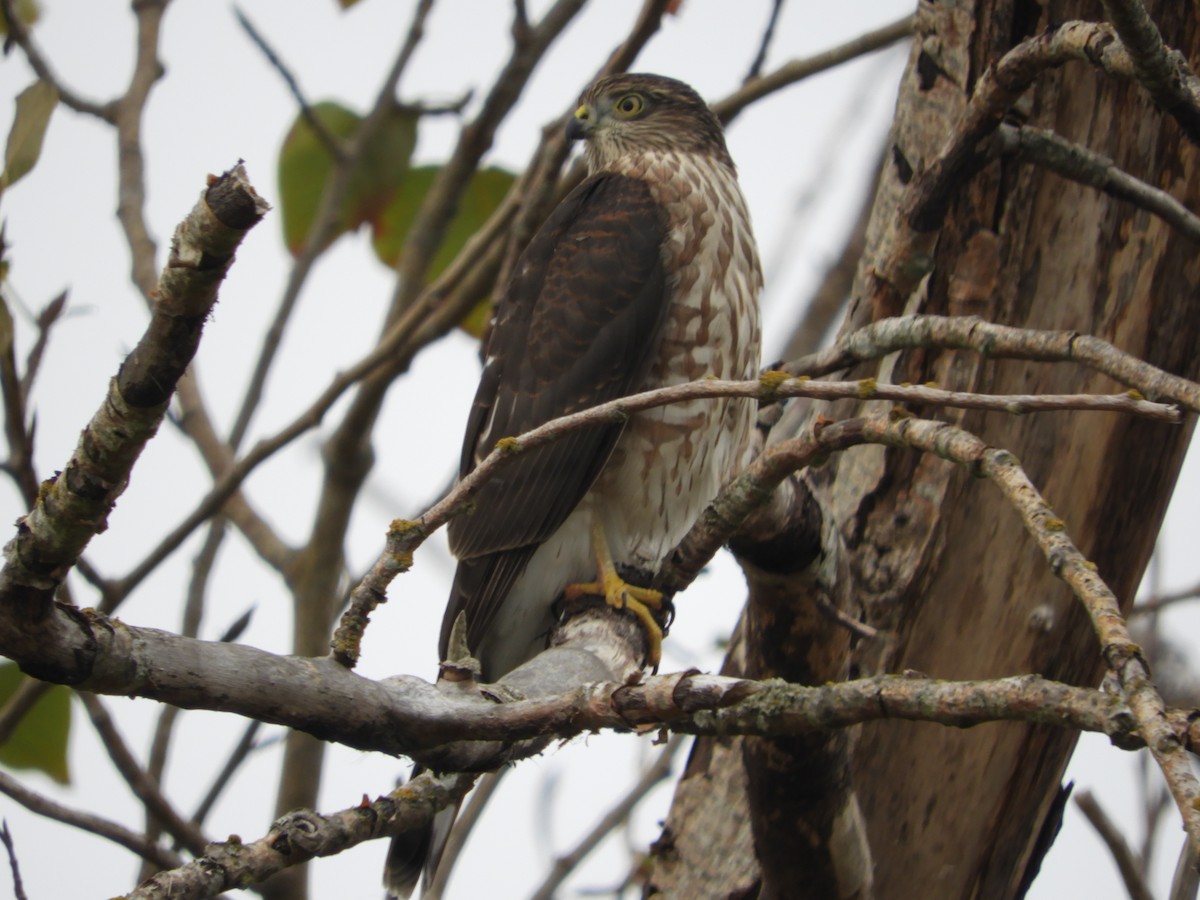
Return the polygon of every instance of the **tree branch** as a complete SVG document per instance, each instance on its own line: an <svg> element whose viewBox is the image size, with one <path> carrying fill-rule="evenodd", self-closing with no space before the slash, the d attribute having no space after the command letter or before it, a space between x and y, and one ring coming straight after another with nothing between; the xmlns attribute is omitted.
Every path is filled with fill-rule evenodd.
<svg viewBox="0 0 1200 900"><path fill-rule="evenodd" d="M1130 56L1139 81L1160 108L1173 116L1193 143L1200 143L1200 81L1191 71L1183 54L1166 47L1160 33L1140 0L1102 0L1106 15L1111 22Z"/></svg>
<svg viewBox="0 0 1200 900"><path fill-rule="evenodd" d="M365 796L359 805L326 815L299 810L279 818L264 837L247 844L236 840L208 845L205 856L172 870L160 872L128 894L126 900L188 900L215 897L224 891L259 883L278 872L317 857L335 855L366 841L426 826L437 811L463 797L475 779L459 775L446 786L434 779L419 779L369 803Z"/></svg>
<svg viewBox="0 0 1200 900"><path fill-rule="evenodd" d="M140 342L123 363L102 406L83 433L79 445L62 472L41 488L36 505L18 524L18 535L4 547L5 566L0 572L0 603L27 620L29 642L39 641L35 622L47 615L51 596L92 536L106 527L107 517L126 484L134 463L161 421L173 389L196 348L205 321L216 299L218 288L245 233L267 210L239 167L212 182L197 205L177 229L170 258L159 282L153 316Z"/></svg>
<svg viewBox="0 0 1200 900"><path fill-rule="evenodd" d="M1112 160L1064 139L1049 130L1027 126L1015 127L1006 125L999 129L999 152L1016 154L1020 159L1044 167L1072 180L1098 189L1110 195L1130 202L1157 215L1194 241L1200 241L1200 219L1167 192L1149 185L1118 168Z"/></svg>
<svg viewBox="0 0 1200 900"><path fill-rule="evenodd" d="M1116 826L1103 810L1098 801L1090 792L1084 791L1075 795L1075 803L1091 824L1107 847L1120 873L1131 900L1153 900L1153 896L1141 875L1139 862Z"/></svg>
<svg viewBox="0 0 1200 900"><path fill-rule="evenodd" d="M726 98L711 104L713 111L726 126L748 106L768 95L797 82L910 37L913 31L914 17L909 15L889 24L808 58L792 60L771 73L748 80L738 89Z"/></svg>
<svg viewBox="0 0 1200 900"><path fill-rule="evenodd" d="M78 692L79 696L113 763L133 792L143 804L148 814L161 824L176 841L194 855L198 856L203 853L207 840L195 825L177 813L164 796L159 785L137 762L99 698L88 692Z"/></svg>
<svg viewBox="0 0 1200 900"><path fill-rule="evenodd" d="M4 794L34 813L101 837L126 848L138 856L164 868L171 868L182 864L182 858L175 852L146 840L143 836L116 823L91 814L71 809L26 788L6 772L0 771L0 793Z"/></svg>
<svg viewBox="0 0 1200 900"><path fill-rule="evenodd" d="M7 25L7 37L20 47L31 67L39 78L54 86L58 93L60 101L70 108L80 113L93 116L111 124L115 124L114 103L99 103L85 99L66 86L54 72L36 44L34 43L27 27L16 10L14 0L0 0L0 10Z"/></svg>
<svg viewBox="0 0 1200 900"><path fill-rule="evenodd" d="M1137 390L1141 394L1153 400L1169 400L1193 412L1200 412L1200 384L1178 377L1122 351L1100 338L1067 331L1045 331L994 324L974 316L940 316L918 315L883 319L843 336L831 347L787 364L784 368L789 374L817 376L847 368L853 363L880 358L899 349L932 348L970 350L992 358L1028 359L1049 362L1071 361L1087 366Z"/></svg>

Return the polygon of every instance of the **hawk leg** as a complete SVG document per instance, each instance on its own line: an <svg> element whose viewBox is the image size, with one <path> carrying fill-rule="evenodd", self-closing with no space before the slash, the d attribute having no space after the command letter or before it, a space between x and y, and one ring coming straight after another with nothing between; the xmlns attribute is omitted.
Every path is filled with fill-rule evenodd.
<svg viewBox="0 0 1200 900"><path fill-rule="evenodd" d="M592 528L592 546L597 568L597 580L592 582L568 584L563 591L567 601L576 601L586 596L601 596L612 608L630 610L641 624L647 641L647 663L656 671L661 658L663 631L650 610L660 611L663 607L663 594L659 591L629 584L617 573L601 523L596 522Z"/></svg>

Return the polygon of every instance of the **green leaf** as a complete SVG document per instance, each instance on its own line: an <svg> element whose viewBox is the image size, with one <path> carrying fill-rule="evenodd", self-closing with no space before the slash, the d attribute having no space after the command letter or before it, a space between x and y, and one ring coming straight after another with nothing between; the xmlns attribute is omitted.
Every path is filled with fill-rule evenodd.
<svg viewBox="0 0 1200 900"><path fill-rule="evenodd" d="M44 135L52 113L58 101L58 90L47 82L38 80L21 92L16 101L16 109L12 126L7 141L3 174L0 178L0 190L13 185L33 168L41 152Z"/></svg>
<svg viewBox="0 0 1200 900"><path fill-rule="evenodd" d="M430 279L437 277L454 259L470 237L479 230L501 203L514 183L517 176L508 171L494 166L475 172L463 195L457 212L431 264L428 275ZM373 244L376 254L386 265L396 266L409 232L431 186L441 168L440 164L412 168L408 173L401 190L375 223L373 231ZM487 302L480 304L459 325L477 337L481 335L490 311Z"/></svg>
<svg viewBox="0 0 1200 900"><path fill-rule="evenodd" d="M16 728L7 742L0 746L0 763L9 768L41 770L61 785L70 782L67 754L71 715L71 690L65 686L55 685L40 697ZM25 678L15 663L0 663L0 707L7 703Z"/></svg>
<svg viewBox="0 0 1200 900"><path fill-rule="evenodd" d="M346 197L338 212L335 224L321 247L327 246L342 234L374 221L389 203L405 177L416 138L417 114L397 107L389 111L361 155L352 175ZM328 149L303 116L298 114L285 139L279 158L279 192L282 224L286 246L295 256L301 252L314 226L322 194L334 170L334 161ZM326 101L311 108L315 117L336 141L343 142L352 137L361 124L362 116L334 102Z"/></svg>
<svg viewBox="0 0 1200 900"><path fill-rule="evenodd" d="M18 18L27 28L35 23L40 18L40 8L36 0L16 0L14 6ZM9 31L6 17L0 13L0 35L8 35Z"/></svg>

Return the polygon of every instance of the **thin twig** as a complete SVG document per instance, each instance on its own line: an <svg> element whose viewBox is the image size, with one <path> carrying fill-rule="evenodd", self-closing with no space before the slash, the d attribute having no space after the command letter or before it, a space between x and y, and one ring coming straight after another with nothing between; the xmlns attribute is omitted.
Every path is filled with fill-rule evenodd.
<svg viewBox="0 0 1200 900"><path fill-rule="evenodd" d="M6 772L0 771L0 792L34 813L104 838L123 847L163 868L172 868L182 864L182 859L177 853L146 840L143 836L107 819L72 809L27 789Z"/></svg>
<svg viewBox="0 0 1200 900"><path fill-rule="evenodd" d="M1014 413L1051 409L1135 409L1176 422L1177 410L1126 395L1099 397L1094 395L1045 397L1019 396L1008 398L948 391L928 387L881 385L871 378L856 382L823 382L788 378L784 372L769 372L756 381L731 382L707 380L655 390L616 400L552 421L519 436L502 439L492 453L441 500L414 521L396 521L389 536L388 545L366 576L351 592L351 600L333 637L334 658L351 667L357 662L359 645L371 613L386 596L386 589L391 580L411 566L413 551L434 531L463 509L482 484L518 452L527 452L584 425L623 422L633 413L686 399L741 397L770 401L783 397L848 398L885 400L990 409Z"/></svg>
<svg viewBox="0 0 1200 900"><path fill-rule="evenodd" d="M58 93L60 101L70 108L81 113L94 116L111 124L115 122L114 103L99 103L85 99L67 87L61 79L54 73L46 59L33 41L28 29L16 10L15 0L0 0L0 12L8 26L7 38L20 47L31 67L40 79L54 86Z"/></svg>
<svg viewBox="0 0 1200 900"><path fill-rule="evenodd" d="M1167 607L1200 598L1200 584L1196 584L1182 590L1151 597L1135 605L1130 613L1131 617L1136 616L1155 614Z"/></svg>
<svg viewBox="0 0 1200 900"><path fill-rule="evenodd" d="M770 15L760 41L759 48L743 81L743 85L761 77L761 71L765 63L770 44L775 32L781 10L784 0L773 0Z"/></svg>
<svg viewBox="0 0 1200 900"><path fill-rule="evenodd" d="M194 855L202 855L208 840L194 824L176 812L162 792L159 784L147 775L132 754L104 705L96 695L82 691L78 694L113 763L133 792L143 804L147 810L178 843Z"/></svg>
<svg viewBox="0 0 1200 900"><path fill-rule="evenodd" d="M15 900L28 900L20 873L19 866L16 854L14 840L5 819L0 826L0 839L7 851L12 876L14 896Z"/></svg>
<svg viewBox="0 0 1200 900"><path fill-rule="evenodd" d="M726 98L711 104L714 113L726 125L748 106L768 95L797 82L910 37L912 33L914 18L909 15L889 24L808 58L793 60L766 75L748 81Z"/></svg>
<svg viewBox="0 0 1200 900"><path fill-rule="evenodd" d="M234 6L233 11L236 19L241 27L264 55L269 63L281 76L296 101L302 116L319 142L326 150L334 161L340 163L344 162L345 152L339 140L332 135L321 120L316 116L311 104L304 95L296 77L238 6Z"/></svg>
<svg viewBox="0 0 1200 900"><path fill-rule="evenodd" d="M21 378L21 390L23 399L27 405L32 391L32 387L39 371L41 362L48 343L52 327L58 321L66 307L68 292L64 290L46 305L38 315L36 320L38 335L26 358L25 370Z"/></svg>
<svg viewBox="0 0 1200 900"><path fill-rule="evenodd" d="M229 446L235 451L239 447L260 404L264 387L302 288L318 257L324 251L338 219L338 212L349 190L352 176L365 148L379 131L394 105L397 85L423 36L425 22L434 0L421 0L414 11L405 39L379 89L373 106L351 137L335 156L336 163L322 191L312 226L294 263L274 317L263 339L261 349L230 432Z"/></svg>
<svg viewBox="0 0 1200 900"><path fill-rule="evenodd" d="M545 879L532 895L533 900L552 900L561 884L570 874L600 843L606 836L627 821L634 808L657 785L670 776L672 763L676 753L685 743L684 739L675 734L657 755L653 764L646 769L630 789L604 816L596 825L572 850L556 859L552 868Z"/></svg>
<svg viewBox="0 0 1200 900"><path fill-rule="evenodd" d="M194 812L192 820L196 827L202 827L205 820L219 799L221 794L230 783L237 770L256 747L256 738L264 723L252 721L247 724L240 739Z"/></svg>
<svg viewBox="0 0 1200 900"><path fill-rule="evenodd" d="M117 133L118 167L118 200L117 217L125 234L131 254L131 272L133 284L140 290L147 305L152 306L157 277L156 264L156 245L145 218L146 189L145 180L145 160L141 140L142 121L151 89L164 73L164 68L158 57L160 31L167 0L143 0L134 5L137 21L136 53L133 72L125 94L116 101L113 120Z"/></svg>
<svg viewBox="0 0 1200 900"><path fill-rule="evenodd" d="M0 745L5 744L11 737L16 728L34 706L54 685L33 678L25 677L0 711Z"/></svg>
<svg viewBox="0 0 1200 900"><path fill-rule="evenodd" d="M1131 900L1155 900L1142 876L1140 862L1135 856L1120 831L1104 811L1099 802L1091 792L1084 791L1074 795L1075 803L1091 824L1107 847L1120 873Z"/></svg>

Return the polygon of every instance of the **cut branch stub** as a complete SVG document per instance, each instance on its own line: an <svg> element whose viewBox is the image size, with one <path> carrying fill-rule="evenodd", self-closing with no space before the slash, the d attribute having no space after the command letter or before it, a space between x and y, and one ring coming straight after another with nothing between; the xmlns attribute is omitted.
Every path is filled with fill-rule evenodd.
<svg viewBox="0 0 1200 900"><path fill-rule="evenodd" d="M270 208L252 188L241 165L211 181L197 205L176 230L169 260L159 280L152 319L143 337L121 367L98 411L83 431L78 446L62 471L42 484L32 511L18 522L17 536L4 547L4 567L0 574L0 606L29 622L43 619L51 596L92 537L106 528L108 515L125 486L135 461L160 424L175 386L192 359L205 321L217 298L217 289L243 236Z"/></svg>

